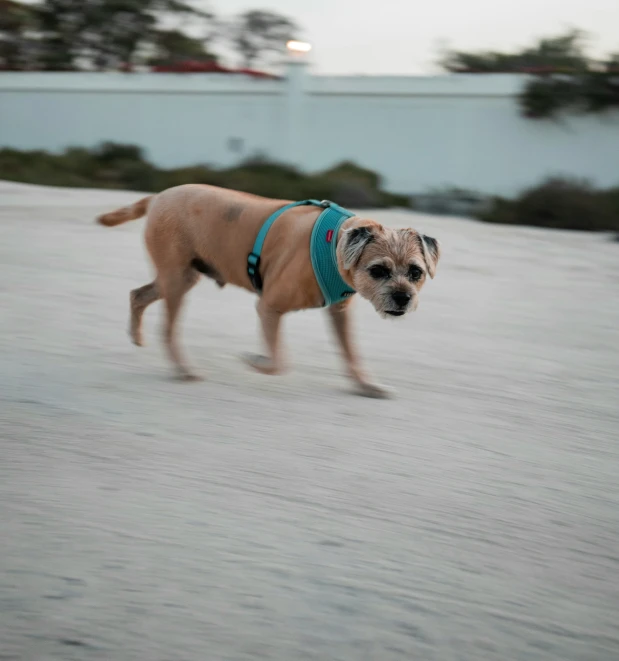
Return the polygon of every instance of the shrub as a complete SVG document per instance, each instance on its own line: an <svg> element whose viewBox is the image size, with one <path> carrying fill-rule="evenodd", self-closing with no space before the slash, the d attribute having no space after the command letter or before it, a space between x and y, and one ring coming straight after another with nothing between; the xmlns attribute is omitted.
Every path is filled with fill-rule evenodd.
<svg viewBox="0 0 619 661"><path fill-rule="evenodd" d="M239 171L249 173L290 181L292 182L302 180L304 175L297 169L291 166L270 161L260 154L241 162L239 166L232 168L229 172Z"/></svg>
<svg viewBox="0 0 619 661"><path fill-rule="evenodd" d="M323 177L342 182L351 183L355 182L369 189L377 190L381 188L382 182L380 175L372 171L357 165L349 161L344 161L322 173Z"/></svg>
<svg viewBox="0 0 619 661"><path fill-rule="evenodd" d="M104 142L94 150L93 155L96 160L103 164L110 164L121 161L131 161L140 163L144 162L143 150L139 147L134 145L128 145L111 142Z"/></svg>
<svg viewBox="0 0 619 661"><path fill-rule="evenodd" d="M619 188L606 191L598 191L587 181L564 178L552 178L544 181L541 185L531 188L514 200L509 200L494 197L489 208L479 215L479 219L489 222L574 230L605 231L619 230Z"/></svg>
<svg viewBox="0 0 619 661"><path fill-rule="evenodd" d="M271 162L260 156L254 157L232 168L218 170L202 165L171 169L158 169L146 160L142 150L136 146L106 142L91 150L73 147L60 154L52 154L41 151L20 151L9 149L0 150L0 179L45 185L137 190L155 192L186 183L204 183L243 191L273 198L294 200L308 198L328 199L346 206L361 208L397 205L407 206L408 198L381 191L381 179L378 174L349 162L342 163L324 172L308 175L286 164Z"/></svg>
<svg viewBox="0 0 619 661"><path fill-rule="evenodd" d="M619 187L614 187L616 188L609 189L600 193L600 195L603 199L608 207L611 213L618 217L619 217Z"/></svg>
<svg viewBox="0 0 619 661"><path fill-rule="evenodd" d="M192 166L167 170L161 170L157 171L156 186L153 187L152 191L161 191L168 188L188 183L206 184L215 185L222 185L221 179L221 175L217 172L203 165Z"/></svg>

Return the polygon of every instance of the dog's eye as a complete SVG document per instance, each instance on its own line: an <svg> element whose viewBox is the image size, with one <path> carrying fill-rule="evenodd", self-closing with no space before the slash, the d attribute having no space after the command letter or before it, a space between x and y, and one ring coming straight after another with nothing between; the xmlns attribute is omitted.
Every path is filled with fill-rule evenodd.
<svg viewBox="0 0 619 661"><path fill-rule="evenodd" d="M386 267L381 265L373 265L369 270L371 277L375 279L385 279L389 278L391 274L390 270Z"/></svg>
<svg viewBox="0 0 619 661"><path fill-rule="evenodd" d="M416 266L411 266L409 269L408 274L408 278L412 281L417 281L422 278L423 273L422 269Z"/></svg>

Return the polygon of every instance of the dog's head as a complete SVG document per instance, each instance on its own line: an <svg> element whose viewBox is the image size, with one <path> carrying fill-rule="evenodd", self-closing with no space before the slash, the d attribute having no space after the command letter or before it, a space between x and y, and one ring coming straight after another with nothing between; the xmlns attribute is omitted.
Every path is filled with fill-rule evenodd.
<svg viewBox="0 0 619 661"><path fill-rule="evenodd" d="M337 248L339 267L345 279L349 280L360 295L370 301L381 316L401 316L417 308L419 293L427 277L433 278L440 255L440 244L436 239L423 235L412 229L393 229L385 227L373 221L356 221L351 227L344 229Z"/></svg>

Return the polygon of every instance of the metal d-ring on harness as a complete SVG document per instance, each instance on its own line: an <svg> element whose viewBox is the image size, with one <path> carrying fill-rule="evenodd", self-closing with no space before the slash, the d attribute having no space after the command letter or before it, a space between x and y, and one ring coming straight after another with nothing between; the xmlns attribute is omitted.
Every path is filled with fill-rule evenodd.
<svg viewBox="0 0 619 661"><path fill-rule="evenodd" d="M247 257L247 272L252 285L257 292L261 293L263 285L260 270L261 252L269 230L277 218L287 210L299 206L310 205L320 207L323 211L316 221L312 231L310 246L310 253L313 269L324 298L324 307L331 305L347 298L355 293L345 282L339 273L337 262L336 247L338 232L341 226L348 218L353 217L353 213L328 200L320 201L309 199L288 204L279 209L268 218L262 226L258 234L252 251Z"/></svg>

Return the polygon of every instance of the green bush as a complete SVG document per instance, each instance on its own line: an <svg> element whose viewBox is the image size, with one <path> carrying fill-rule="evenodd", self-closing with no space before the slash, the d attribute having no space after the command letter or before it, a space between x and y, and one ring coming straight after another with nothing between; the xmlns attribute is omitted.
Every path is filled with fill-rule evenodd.
<svg viewBox="0 0 619 661"><path fill-rule="evenodd" d="M606 191L598 191L587 181L563 178L551 178L541 184L526 191L515 200L494 197L488 209L479 215L480 219L487 222L575 230L602 231L619 231L619 188Z"/></svg>
<svg viewBox="0 0 619 661"><path fill-rule="evenodd" d="M302 180L304 176L299 170L291 166L270 161L262 156L257 156L244 161L238 166L227 171L230 172L239 172L248 173L294 182Z"/></svg>
<svg viewBox="0 0 619 661"><path fill-rule="evenodd" d="M349 162L344 162L324 172L308 175L289 165L271 162L262 157L254 157L232 168L218 170L202 165L171 169L159 169L146 160L141 149L136 146L106 142L91 150L73 147L60 154L52 154L40 151L20 151L9 149L0 149L0 179L44 185L121 189L156 192L185 183L203 183L247 192L267 197L295 200L307 198L328 199L346 206L361 208L393 206L409 206L407 197L381 191L381 180L378 174Z"/></svg>
<svg viewBox="0 0 619 661"><path fill-rule="evenodd" d="M355 182L369 189L377 190L381 188L382 182L380 175L370 170L361 167L349 161L345 161L322 173L323 176L337 181L351 183Z"/></svg>
<svg viewBox="0 0 619 661"><path fill-rule="evenodd" d="M601 198L602 198L612 214L617 217L619 217L619 187L614 187L616 188L609 189L600 193Z"/></svg>
<svg viewBox="0 0 619 661"><path fill-rule="evenodd" d="M140 147L133 145L128 145L111 142L104 142L93 151L93 155L96 160L103 164L111 164L128 161L132 162L141 163L145 161L143 151Z"/></svg>

